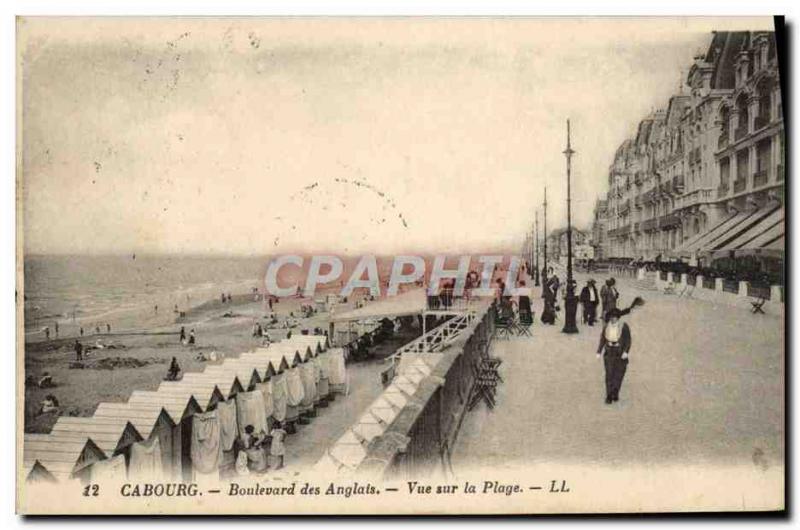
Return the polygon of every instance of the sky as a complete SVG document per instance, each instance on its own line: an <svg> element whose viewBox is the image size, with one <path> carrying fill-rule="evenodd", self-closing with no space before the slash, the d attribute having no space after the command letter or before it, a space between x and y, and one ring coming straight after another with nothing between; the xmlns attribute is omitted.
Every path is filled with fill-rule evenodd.
<svg viewBox="0 0 800 530"><path fill-rule="evenodd" d="M72 19L24 19L18 26L19 169L25 253L225 253L258 255L293 252L377 253L518 251L548 188L548 229L566 225L566 119L571 121L573 225L589 228L595 199L606 192L608 169L618 144L634 134L638 122L678 92L695 55L705 51L713 30L771 28L771 19L588 19L326 19L270 18Z"/></svg>

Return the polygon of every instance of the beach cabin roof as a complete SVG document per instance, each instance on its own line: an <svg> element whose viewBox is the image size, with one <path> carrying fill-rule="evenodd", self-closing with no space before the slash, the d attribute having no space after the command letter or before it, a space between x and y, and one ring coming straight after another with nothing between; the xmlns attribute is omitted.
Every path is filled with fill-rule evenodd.
<svg viewBox="0 0 800 530"><path fill-rule="evenodd" d="M181 416L172 417L163 406L156 404L152 406L123 403L102 403L98 405L93 417L112 417L127 418L134 426L144 439L150 439L152 435L162 429L171 429L181 420Z"/></svg>
<svg viewBox="0 0 800 530"><path fill-rule="evenodd" d="M299 352L295 352L292 363L292 367L298 366L300 364L304 362L304 361Z"/></svg>
<svg viewBox="0 0 800 530"><path fill-rule="evenodd" d="M85 443L90 439L105 453L107 452L102 448L113 447L119 440L119 433L109 432L111 433L93 433L91 438L84 433L79 431L73 432L61 431L60 432L45 434L30 434L26 436L39 436L54 437L66 441Z"/></svg>
<svg viewBox="0 0 800 530"><path fill-rule="evenodd" d="M174 392L176 393L157 391L134 391L128 401L128 405L143 405L153 407L162 406L167 409L173 421L177 421L189 415L205 410L199 403L191 391L187 390L185 393Z"/></svg>
<svg viewBox="0 0 800 530"><path fill-rule="evenodd" d="M202 383L195 383L185 379L177 382L162 382L157 391L160 395L188 399L189 396L193 396L198 406L204 410L209 410L219 402L225 400L225 396L216 384L210 385ZM195 410L181 411L180 418L186 417L189 414L194 414ZM173 419L177 416L171 412Z"/></svg>
<svg viewBox="0 0 800 530"><path fill-rule="evenodd" d="M226 400L240 392L244 391L243 386L235 373L226 370L218 371L207 371L196 373L187 373L183 380L187 382L191 381L192 384L207 384L210 390L215 384L222 392Z"/></svg>
<svg viewBox="0 0 800 530"><path fill-rule="evenodd" d="M257 366L258 363L254 360L244 359L226 359L224 363L219 366L228 371L234 372L242 383L247 383L247 388L251 388L256 384L260 383L261 379L258 373Z"/></svg>
<svg viewBox="0 0 800 530"><path fill-rule="evenodd" d="M274 366L273 368L273 364L270 360L270 362L268 362L266 371L263 379L266 381L272 378L276 373Z"/></svg>
<svg viewBox="0 0 800 530"><path fill-rule="evenodd" d="M65 433L78 433L83 436L94 441L103 452L110 456L123 452L132 444L145 439L127 418L97 417L67 417L61 416L51 430L52 434ZM110 441L114 439L104 435L116 435L116 442Z"/></svg>
<svg viewBox="0 0 800 530"><path fill-rule="evenodd" d="M294 361L294 357L297 351L297 346L284 342L274 344L266 348L259 348L254 352L245 353L239 358L254 359L258 359L257 366L263 370L268 370L271 364L274 372L279 373L288 368Z"/></svg>
<svg viewBox="0 0 800 530"><path fill-rule="evenodd" d="M72 471L74 468L74 464L68 462L64 462L49 460L40 461L35 458L33 461L23 461L23 469L28 470L28 481L32 482L38 477L44 477L48 475L52 477L57 482L65 482L73 478ZM34 468L38 469L34 474Z"/></svg>
<svg viewBox="0 0 800 530"><path fill-rule="evenodd" d="M222 389L228 381L231 381L230 386L231 391L227 397L231 397L238 393L246 390L250 385L251 380L253 376L251 372L245 371L242 373L239 367L232 365L223 365L211 366L202 372L202 376L209 378L214 381L221 377L222 384L220 386Z"/></svg>
<svg viewBox="0 0 800 530"><path fill-rule="evenodd" d="M236 361L242 364L248 364L259 374L265 372L269 363L274 359L272 355L265 352L258 352L256 353L243 353Z"/></svg>
<svg viewBox="0 0 800 530"><path fill-rule="evenodd" d="M26 434L24 438L23 457L24 464L32 470L37 462L53 479L62 480L70 478L85 467L97 461L107 458L105 452L94 442L84 436L80 438L55 434Z"/></svg>
<svg viewBox="0 0 800 530"><path fill-rule="evenodd" d="M26 483L53 483L59 480L51 473L36 459L27 474L26 479Z"/></svg>

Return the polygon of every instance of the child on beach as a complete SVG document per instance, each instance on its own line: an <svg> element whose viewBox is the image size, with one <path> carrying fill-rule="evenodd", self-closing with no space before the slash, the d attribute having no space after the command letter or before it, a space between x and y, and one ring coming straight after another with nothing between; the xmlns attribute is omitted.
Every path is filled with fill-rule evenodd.
<svg viewBox="0 0 800 530"><path fill-rule="evenodd" d="M195 330L193 329L190 331L188 343L190 345L194 345L195 343Z"/></svg>
<svg viewBox="0 0 800 530"><path fill-rule="evenodd" d="M284 464L285 448L284 441L286 434L281 422L276 421L275 425L270 434L271 434L272 440L270 448L270 468L277 470L283 468Z"/></svg>
<svg viewBox="0 0 800 530"><path fill-rule="evenodd" d="M262 473L266 471L268 466L267 461L267 456L265 444L266 434L263 430L256 434L253 425L247 425L245 428L245 434L241 440L241 444L240 455L242 452L247 455L248 469L257 473Z"/></svg>
<svg viewBox="0 0 800 530"><path fill-rule="evenodd" d="M248 476L249 474L247 453L244 451L240 451L236 459L235 465L235 469L237 476Z"/></svg>

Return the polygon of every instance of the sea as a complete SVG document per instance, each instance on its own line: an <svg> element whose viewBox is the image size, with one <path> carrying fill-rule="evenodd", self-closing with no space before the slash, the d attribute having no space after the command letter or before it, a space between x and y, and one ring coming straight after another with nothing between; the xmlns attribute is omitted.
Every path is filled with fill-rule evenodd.
<svg viewBox="0 0 800 530"><path fill-rule="evenodd" d="M24 308L26 339L45 338L45 327L54 335L57 323L62 336L76 336L83 327L88 334L98 328L103 333L110 324L112 331L150 328L174 324L176 315L212 300L220 300L222 293L235 295L263 293L265 273L269 264L269 256L116 255L112 256L82 255L27 255L24 260ZM278 280L280 285L303 284L310 261L307 256L302 270L292 267L282 267ZM343 271L339 281L329 287L343 287L361 257L342 257ZM390 274L393 259L389 256L378 256L378 273L384 286ZM453 269L457 263L457 257L450 257L446 266ZM432 256L424 256L427 271L431 268Z"/></svg>
<svg viewBox="0 0 800 530"><path fill-rule="evenodd" d="M26 332L40 332L45 326L53 329L57 321L61 327L80 326L92 328L99 326L104 329L107 323L133 327L166 323L174 319L174 309L182 311L219 297L224 293L240 294L252 292L253 288L263 288L263 279L268 263L267 257L235 257L168 255L91 256L85 255L29 255L24 258L24 304Z"/></svg>

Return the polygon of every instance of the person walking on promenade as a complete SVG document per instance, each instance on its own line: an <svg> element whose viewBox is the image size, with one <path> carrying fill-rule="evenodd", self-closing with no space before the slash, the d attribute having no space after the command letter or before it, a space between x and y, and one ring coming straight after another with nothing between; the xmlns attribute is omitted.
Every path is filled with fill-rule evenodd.
<svg viewBox="0 0 800 530"><path fill-rule="evenodd" d="M603 328L596 354L598 359L602 356L604 359L606 396L605 403L610 404L619 400L619 393L627 369L630 349L632 345L632 338L630 328L628 324L619 320L623 316L629 314L633 308L644 304L644 300L637 296L629 308L623 310L615 308L609 310L606 316L606 322Z"/></svg>
<svg viewBox="0 0 800 530"><path fill-rule="evenodd" d="M560 280L558 276L554 274L552 267L550 273L550 290L552 291L552 295L554 300L558 300L558 291L560 287Z"/></svg>
<svg viewBox="0 0 800 530"><path fill-rule="evenodd" d="M533 318L531 305L530 298L527 294L520 294L518 298L518 310L519 318L522 323L529 324L533 324ZM526 282L523 280L519 282L521 288L526 288Z"/></svg>
<svg viewBox="0 0 800 530"><path fill-rule="evenodd" d="M76 360L78 361L82 361L83 345L76 339L74 347L76 355Z"/></svg>
<svg viewBox="0 0 800 530"><path fill-rule="evenodd" d="M195 330L193 329L190 331L188 343L190 345L194 345L195 343Z"/></svg>
<svg viewBox="0 0 800 530"><path fill-rule="evenodd" d="M186 341L186 335L185 328L183 325L180 330L180 333L179 342L184 343L185 339Z"/></svg>
<svg viewBox="0 0 800 530"><path fill-rule="evenodd" d="M542 312L541 319L542 323L551 325L555 323L555 310L556 296L553 290L554 283L552 278L544 281L542 284L542 297L544 300L544 306Z"/></svg>
<svg viewBox="0 0 800 530"><path fill-rule="evenodd" d="M605 284L601 290L600 295L602 306L602 316L603 320L606 320L606 314L613 309L616 309L619 294L615 286L615 280L613 277L606 280Z"/></svg>
<svg viewBox="0 0 800 530"><path fill-rule="evenodd" d="M580 300L583 306L584 322L591 326L593 326L596 319L596 311L599 300L599 296L596 288L594 279L589 279L586 285L582 290L580 294Z"/></svg>

